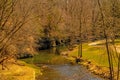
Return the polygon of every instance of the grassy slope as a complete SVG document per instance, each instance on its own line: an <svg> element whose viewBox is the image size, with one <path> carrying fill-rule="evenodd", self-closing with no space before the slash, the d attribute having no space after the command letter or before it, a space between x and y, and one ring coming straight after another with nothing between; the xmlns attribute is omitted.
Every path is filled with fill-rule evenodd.
<svg viewBox="0 0 120 80"><path fill-rule="evenodd" d="M85 59L89 60L98 65L108 67L108 58L106 52L106 50L104 44L103 46L104 42L100 43L98 44L100 45L94 46L87 45L90 43L84 43L83 46L83 59ZM70 54L70 56L77 56L78 50L77 46ZM119 45L120 44L120 40L116 40L116 44ZM113 65L116 66L116 64ZM113 63L115 63L114 61Z"/></svg>
<svg viewBox="0 0 120 80"><path fill-rule="evenodd" d="M41 73L39 69L38 71L38 68L33 65L26 64L25 62L19 61L20 62L18 63L23 65L11 64L6 65L8 66L9 70L4 70L0 70L0 80L35 80L35 75L39 73L40 74ZM1 69L1 65L0 64L0 69Z"/></svg>

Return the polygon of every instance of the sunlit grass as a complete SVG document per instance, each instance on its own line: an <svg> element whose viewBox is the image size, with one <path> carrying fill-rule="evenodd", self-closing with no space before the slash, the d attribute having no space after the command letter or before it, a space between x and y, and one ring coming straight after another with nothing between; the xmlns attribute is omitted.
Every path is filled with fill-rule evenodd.
<svg viewBox="0 0 120 80"><path fill-rule="evenodd" d="M83 59L86 59L91 61L98 65L103 66L109 67L107 66L109 66L108 61L108 57L106 51L105 44L104 46L105 43L103 41L103 39L101 44L100 41L96 41L100 43L99 44L95 46L90 46L89 43L84 43L83 46L83 52L82 56L83 54ZM72 51L71 52L69 55L72 56L78 56L78 47L77 47ZM115 39L115 42L118 46L120 44L120 40L118 38L116 41ZM117 65L114 59L113 60L114 67L118 66ZM115 54L113 51L112 54Z"/></svg>
<svg viewBox="0 0 120 80"><path fill-rule="evenodd" d="M41 69L39 69L33 65L28 64L22 61L18 61L19 65L17 64L11 64L7 65L9 69L10 70L0 70L0 80L34 80L35 79L35 75L38 73L40 74L41 73L40 70ZM1 64L0 66L1 68Z"/></svg>
<svg viewBox="0 0 120 80"><path fill-rule="evenodd" d="M26 66L34 69L35 71L36 76L42 74L41 71L40 67L35 66L37 65L31 64L27 64L30 62L27 63L23 61L20 61L20 63ZM28 60L29 61L30 61L30 59ZM26 60L26 61L27 61L27 60Z"/></svg>

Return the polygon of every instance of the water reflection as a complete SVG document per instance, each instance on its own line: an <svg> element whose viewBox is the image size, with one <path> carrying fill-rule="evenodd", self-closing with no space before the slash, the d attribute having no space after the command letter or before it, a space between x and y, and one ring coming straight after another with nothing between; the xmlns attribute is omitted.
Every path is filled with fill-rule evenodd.
<svg viewBox="0 0 120 80"><path fill-rule="evenodd" d="M39 54L40 53L51 54L61 55L59 54L63 51L67 51L69 49L65 46L55 46L57 47L53 47L49 49L45 50L40 50Z"/></svg>

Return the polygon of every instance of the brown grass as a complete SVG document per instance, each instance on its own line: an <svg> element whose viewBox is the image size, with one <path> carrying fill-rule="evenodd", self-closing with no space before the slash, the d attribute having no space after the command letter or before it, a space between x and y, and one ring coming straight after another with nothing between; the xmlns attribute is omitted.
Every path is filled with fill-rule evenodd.
<svg viewBox="0 0 120 80"><path fill-rule="evenodd" d="M11 64L10 64L6 66L10 69L8 70L9 69L3 70L1 68L1 64L0 67L0 80L35 80L35 69L32 68L25 65Z"/></svg>

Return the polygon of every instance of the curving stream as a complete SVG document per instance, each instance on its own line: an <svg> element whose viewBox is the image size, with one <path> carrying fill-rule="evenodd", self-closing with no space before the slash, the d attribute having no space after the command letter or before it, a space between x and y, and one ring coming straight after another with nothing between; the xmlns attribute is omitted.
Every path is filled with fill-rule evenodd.
<svg viewBox="0 0 120 80"><path fill-rule="evenodd" d="M58 54L56 54L56 49L51 49L49 50L44 50L40 51L40 53L32 58L27 59L23 60L26 61L26 62L34 64L39 67L43 69L42 70L43 75L41 77L41 75L36 77L36 80L105 80L101 78L97 76L96 76L89 72L86 68L81 65L74 64L74 65L69 64L69 62L68 62L62 57ZM65 50L64 48L60 48L59 53ZM58 53L58 50L57 51Z"/></svg>

